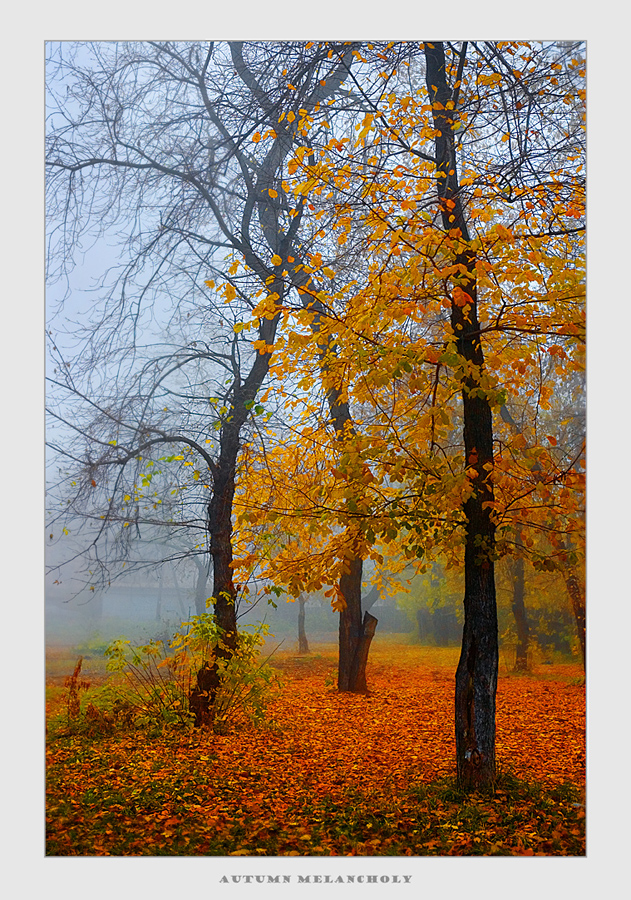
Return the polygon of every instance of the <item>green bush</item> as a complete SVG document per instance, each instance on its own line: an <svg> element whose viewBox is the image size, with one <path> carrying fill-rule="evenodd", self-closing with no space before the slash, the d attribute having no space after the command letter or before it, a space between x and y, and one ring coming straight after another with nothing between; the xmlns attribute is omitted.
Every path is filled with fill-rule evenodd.
<svg viewBox="0 0 631 900"><path fill-rule="evenodd" d="M152 641L142 646L132 647L130 641L121 638L111 643L106 650L108 671L123 674L125 683L124 698L135 710L138 720L145 723L192 725L194 720L189 701L198 671L206 664L216 665L218 684L211 711L213 728L218 734L247 721L260 725L266 718L268 705L279 686L278 677L265 658L260 662L260 650L269 631L267 626L248 626L238 633L236 649L228 655L212 614L206 613L187 621L170 641Z"/></svg>

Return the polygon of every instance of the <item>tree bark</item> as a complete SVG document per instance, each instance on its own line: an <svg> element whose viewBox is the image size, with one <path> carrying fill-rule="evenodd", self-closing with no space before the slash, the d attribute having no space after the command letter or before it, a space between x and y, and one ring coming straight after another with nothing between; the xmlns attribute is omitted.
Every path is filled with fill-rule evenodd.
<svg viewBox="0 0 631 900"><path fill-rule="evenodd" d="M310 652L305 629L305 605L306 601L303 595L298 598L299 603L298 626L298 654L307 654Z"/></svg>
<svg viewBox="0 0 631 900"><path fill-rule="evenodd" d="M359 640L357 644L351 670L351 684L355 685L354 691L368 692L366 677L366 667L371 643L375 633L378 622L376 618L369 613L365 612L362 624L361 632Z"/></svg>
<svg viewBox="0 0 631 900"><path fill-rule="evenodd" d="M455 695L455 732L458 782L463 789L474 789L492 784L495 779L495 704L499 655L494 567L495 528L491 515L493 489L490 477L493 465L493 435L491 406L480 385L484 359L479 333L475 253L470 247L470 237L460 197L453 126L454 111L448 108L449 101L457 101L447 83L443 42L425 42L427 90L432 105L435 135L437 186L444 230L454 239L454 263L460 267L451 302L451 320L456 350L463 362L462 391L465 458L472 493L463 506L466 522L464 620L461 654L456 674Z"/></svg>
<svg viewBox="0 0 631 900"><path fill-rule="evenodd" d="M366 683L365 672L355 671L353 664L362 636L361 584L363 561L358 558L348 559L349 571L340 577L340 591L346 603L345 608L340 611L339 628L338 671L338 689L341 691L366 692Z"/></svg>
<svg viewBox="0 0 631 900"><path fill-rule="evenodd" d="M213 473L213 491L208 510L208 531L213 568L213 603L216 624L221 631L226 653L230 655L235 648L237 639L236 606L237 593L233 580L232 518L236 471L236 462L239 450L239 430L230 423L222 428L220 442L221 446L220 454Z"/></svg>

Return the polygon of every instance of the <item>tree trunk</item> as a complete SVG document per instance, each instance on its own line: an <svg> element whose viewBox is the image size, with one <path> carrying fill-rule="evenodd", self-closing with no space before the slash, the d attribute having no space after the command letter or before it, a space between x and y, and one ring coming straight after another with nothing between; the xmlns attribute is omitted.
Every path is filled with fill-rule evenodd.
<svg viewBox="0 0 631 900"><path fill-rule="evenodd" d="M236 646L237 635L236 612L236 589L233 581L232 516L235 487L236 462L239 449L239 432L234 427L224 426L222 430L220 455L213 474L213 491L208 511L208 530L213 567L213 598L215 619L225 645L224 651L226 655L231 655Z"/></svg>
<svg viewBox="0 0 631 900"><path fill-rule="evenodd" d="M305 599L302 594L298 599L299 603L298 626L298 654L307 654L310 652L305 629Z"/></svg>
<svg viewBox="0 0 631 900"><path fill-rule="evenodd" d="M339 590L346 607L340 612L339 637L338 687L342 691L365 693L366 689L366 670L367 654L362 666L355 667L356 653L363 636L361 588L363 561L360 556L352 556L347 559L349 571L340 577ZM332 424L340 444L356 435L355 429L349 406L341 386L327 387L326 394ZM315 295L315 288L310 275L305 275L304 268L296 264L292 270L292 279L302 298L303 305L313 313L310 327L317 336L320 332L320 317L326 314L321 302ZM330 359L335 356L336 350L331 340L323 338L318 350L320 370L324 382L329 379ZM350 527L347 532L352 535ZM358 664L362 658L357 657Z"/></svg>
<svg viewBox="0 0 631 900"><path fill-rule="evenodd" d="M355 557L349 561L351 570L341 576L340 583L340 590L346 602L346 607L340 612L339 631L338 690L346 692L367 693L366 667L371 642L375 632L378 620L366 611L362 622L361 586L363 561Z"/></svg>
<svg viewBox="0 0 631 900"><path fill-rule="evenodd" d="M495 527L491 517L493 490L490 477L493 466L493 433L491 408L486 395L480 388L484 359L479 333L475 253L470 247L470 237L459 193L453 125L454 111L448 107L457 102L447 83L444 49L442 42L425 42L427 89L432 104L435 133L437 186L444 230L454 241L454 263L461 273L455 278L451 307L451 322L456 350L463 361L462 392L465 458L472 494L463 506L466 521L464 621L461 654L456 674L455 697L455 732L458 782L464 789L474 789L492 784L495 779L495 705L499 656L494 568ZM462 63L466 52L466 43L462 52Z"/></svg>
<svg viewBox="0 0 631 900"><path fill-rule="evenodd" d="M366 675L366 668L370 647L378 622L376 618L369 613L365 612L359 641L356 648L355 655L351 669L351 684L355 686L352 690L364 692L367 692Z"/></svg>
<svg viewBox="0 0 631 900"><path fill-rule="evenodd" d="M213 594L212 599L216 624L221 633L222 642L215 650L216 659L228 659L234 654L238 639L236 612L237 590L233 580L232 518L236 479L236 467L240 444L241 429L269 368L272 350L258 352L247 377L243 382L235 384L231 405L222 423L220 434L220 450L218 460L211 468L213 491L208 507L207 529L213 568ZM192 711L201 724L206 724L212 717L212 705L216 689L213 685L216 673L215 660L205 661L197 674L198 687L191 692ZM271 318L259 320L258 338L269 347L273 346L280 313ZM282 277L273 283L280 306L284 294Z"/></svg>
<svg viewBox="0 0 631 900"><path fill-rule="evenodd" d="M525 563L523 557L518 557L513 561L512 570L513 589L512 608L515 619L517 634L517 642L515 662L515 671L528 671L529 667L528 659L529 643L529 628L525 605Z"/></svg>
<svg viewBox="0 0 631 900"><path fill-rule="evenodd" d="M584 671L586 670L586 617L584 592L579 579L574 570L571 568L565 572L564 577L574 616L581 649L582 659Z"/></svg>
<svg viewBox="0 0 631 900"><path fill-rule="evenodd" d="M365 672L359 672L354 677L354 669L353 665L362 635L361 585L363 564L361 559L354 558L348 561L350 571L342 575L340 581L340 591L346 604L345 608L340 611L339 626L338 673L338 690L343 691L366 692Z"/></svg>

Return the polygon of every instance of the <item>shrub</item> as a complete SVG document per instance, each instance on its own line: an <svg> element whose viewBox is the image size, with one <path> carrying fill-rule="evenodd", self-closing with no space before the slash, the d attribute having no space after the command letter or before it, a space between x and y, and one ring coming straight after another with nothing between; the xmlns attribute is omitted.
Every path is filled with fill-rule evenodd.
<svg viewBox="0 0 631 900"><path fill-rule="evenodd" d="M248 626L238 633L236 649L228 655L212 614L206 613L187 621L170 641L153 641L138 647L132 647L129 641L121 638L111 643L106 651L109 672L121 672L126 682L125 700L135 708L138 719L153 723L192 725L196 719L191 698L199 681L197 674L203 670L212 671L214 688L210 697L210 721L216 733L222 733L239 723L247 721L259 724L265 720L267 707L279 684L277 675L265 659L260 662L259 653L268 630L267 626Z"/></svg>

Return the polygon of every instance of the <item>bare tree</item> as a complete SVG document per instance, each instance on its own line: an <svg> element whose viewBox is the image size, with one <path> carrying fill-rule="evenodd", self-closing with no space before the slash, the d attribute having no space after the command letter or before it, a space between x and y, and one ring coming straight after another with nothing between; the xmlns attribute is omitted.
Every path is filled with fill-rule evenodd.
<svg viewBox="0 0 631 900"><path fill-rule="evenodd" d="M52 350L59 362L51 378L50 416L61 424L64 437L50 445L83 471L69 509L91 521L91 559L106 573L113 524L119 526L113 543L124 544L125 529L143 527L138 484L153 479L146 462L163 471L173 462L190 465L210 494L202 516L182 501L181 516L163 523L192 529L198 546L204 542L212 559L214 612L228 652L235 646L237 588L233 582L232 511L242 430L255 413L257 396L267 377L279 321L291 286L282 273L290 249L299 239L304 199L290 204L281 185L283 163L294 141L296 127L288 123L264 134L271 110L260 111L259 85L277 93L276 108L298 103L315 113L318 105L344 81L350 62L349 46L331 58L323 47L308 54L301 43L248 45L257 81L244 69L242 46L144 42L51 47L49 57L49 112L47 145L50 283L68 285L62 301L69 303L72 270L86 241L116 241L122 258L118 269L96 285L101 302L79 335L79 351L70 360L65 349ZM54 348L69 341L50 327ZM238 326L255 315L254 334ZM74 447L65 439L70 431L78 436Z"/></svg>

